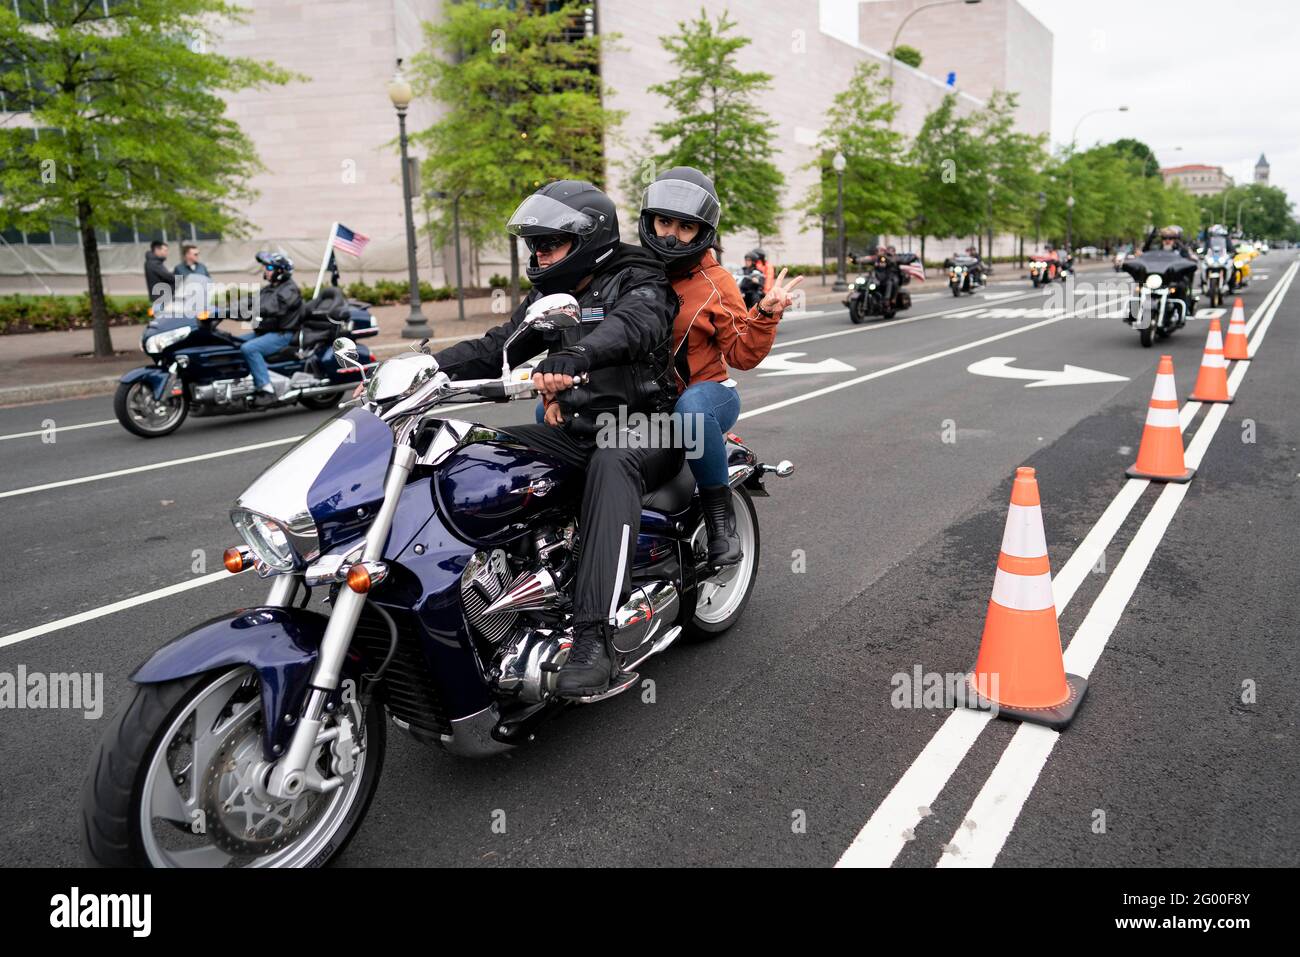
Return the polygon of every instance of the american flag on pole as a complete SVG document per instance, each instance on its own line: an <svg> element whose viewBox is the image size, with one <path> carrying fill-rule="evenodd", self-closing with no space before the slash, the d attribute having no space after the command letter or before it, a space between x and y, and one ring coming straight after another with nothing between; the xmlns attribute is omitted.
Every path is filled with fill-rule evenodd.
<svg viewBox="0 0 1300 957"><path fill-rule="evenodd" d="M918 281L925 281L925 273L923 265L918 262L914 263L908 263L900 264L899 269L905 274Z"/></svg>
<svg viewBox="0 0 1300 957"><path fill-rule="evenodd" d="M368 236L353 231L339 223L336 228L332 243L334 247L355 256L359 257L370 240Z"/></svg>

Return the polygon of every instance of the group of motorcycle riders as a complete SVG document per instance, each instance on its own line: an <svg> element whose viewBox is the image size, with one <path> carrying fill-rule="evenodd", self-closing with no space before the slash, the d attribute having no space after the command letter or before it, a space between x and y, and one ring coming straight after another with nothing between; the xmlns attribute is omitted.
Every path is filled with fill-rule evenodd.
<svg viewBox="0 0 1300 957"><path fill-rule="evenodd" d="M459 342L435 354L440 369L452 379L499 376L504 357L513 369L545 350L548 354L534 368L533 383L541 398L534 422L503 429L520 443L582 468L587 473L579 520L583 538L574 590L574 642L568 658L555 677L560 696L583 697L606 691L614 674L609 642L614 612L626 600L644 493L669 481L681 468L684 455L695 478L705 512L709 564L715 568L736 564L742 557L728 477L726 434L739 417L741 401L727 368L751 370L765 358L775 341L777 326L801 279L775 275L761 248L747 253L739 279L718 262L721 205L711 179L696 168L681 166L665 170L644 190L638 224L639 245L622 242L615 203L593 184L574 180L551 182L525 199L509 219L507 231L523 240L530 254L526 274L532 288L509 319L476 339ZM280 349L304 310L287 256L259 253L265 276L257 330L242 346L258 388L267 388L264 356ZM555 338L530 327L507 344L539 297L559 293L573 295L581 311L579 320ZM597 423L610 414L657 434L623 435L612 443ZM1191 257L1176 226L1160 231L1160 247ZM683 419L694 416L696 447L685 455ZM897 256L889 248L872 251L890 273L897 273ZM968 250L981 274L986 270L973 250Z"/></svg>

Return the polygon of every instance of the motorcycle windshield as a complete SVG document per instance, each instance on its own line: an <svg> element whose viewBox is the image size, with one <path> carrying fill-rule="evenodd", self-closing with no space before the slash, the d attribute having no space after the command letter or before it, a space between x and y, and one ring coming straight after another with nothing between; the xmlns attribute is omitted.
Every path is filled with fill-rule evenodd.
<svg viewBox="0 0 1300 957"><path fill-rule="evenodd" d="M318 427L262 473L238 498L234 508L251 511L275 520L285 527L298 545L300 561L307 562L337 546L364 534L383 495L383 484L392 451L393 437L390 427L373 414L361 409L352 409Z"/></svg>
<svg viewBox="0 0 1300 957"><path fill-rule="evenodd" d="M1196 271L1197 263L1182 256L1175 252L1160 250L1151 250L1124 264L1124 270L1140 282L1152 274L1159 274L1168 282L1188 276Z"/></svg>

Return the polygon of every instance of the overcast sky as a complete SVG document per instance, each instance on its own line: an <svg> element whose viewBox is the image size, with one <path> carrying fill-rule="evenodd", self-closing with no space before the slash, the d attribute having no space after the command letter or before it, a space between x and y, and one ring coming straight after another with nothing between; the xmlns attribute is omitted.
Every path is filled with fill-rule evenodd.
<svg viewBox="0 0 1300 957"><path fill-rule="evenodd" d="M1078 129L1081 146L1128 136L1143 140L1154 150L1162 165L1201 163L1220 166L1239 183L1253 182L1253 167L1262 151L1271 165L1271 183L1282 187L1300 208L1300 1L1282 0L1018 0L1054 34L1054 73L1052 87L1052 141L1066 143L1078 118L1090 110L1124 103L1130 111L1091 115Z"/></svg>

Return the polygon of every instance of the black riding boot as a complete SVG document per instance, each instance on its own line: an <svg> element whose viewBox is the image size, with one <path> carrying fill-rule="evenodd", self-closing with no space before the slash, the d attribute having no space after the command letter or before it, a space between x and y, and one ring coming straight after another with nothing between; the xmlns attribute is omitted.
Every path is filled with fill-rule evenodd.
<svg viewBox="0 0 1300 957"><path fill-rule="evenodd" d="M556 674L555 683L555 694L564 697L584 697L603 693L609 689L612 663L604 628L598 623L576 625L573 643L566 661Z"/></svg>
<svg viewBox="0 0 1300 957"><path fill-rule="evenodd" d="M741 543L737 530L730 486L701 487L700 492L708 535L708 558L710 566L719 567L733 565L739 562L742 557Z"/></svg>

